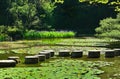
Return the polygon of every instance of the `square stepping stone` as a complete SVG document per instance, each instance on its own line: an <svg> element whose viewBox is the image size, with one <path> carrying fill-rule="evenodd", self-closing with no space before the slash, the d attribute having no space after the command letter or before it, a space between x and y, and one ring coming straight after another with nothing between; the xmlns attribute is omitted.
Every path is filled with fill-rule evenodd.
<svg viewBox="0 0 120 79"><path fill-rule="evenodd" d="M47 60L48 59L51 57L51 53L47 51L43 51L45 52L40 52L39 55L45 55Z"/></svg>
<svg viewBox="0 0 120 79"><path fill-rule="evenodd" d="M60 50L59 52L59 56L62 57L69 57L70 55L70 50Z"/></svg>
<svg viewBox="0 0 120 79"><path fill-rule="evenodd" d="M15 67L16 65L16 61L14 60L0 60L0 67Z"/></svg>
<svg viewBox="0 0 120 79"><path fill-rule="evenodd" d="M38 56L25 56L25 64L36 64L40 61L39 60Z"/></svg>
<svg viewBox="0 0 120 79"><path fill-rule="evenodd" d="M100 50L89 50L88 53L88 58L99 58L100 56Z"/></svg>
<svg viewBox="0 0 120 79"><path fill-rule="evenodd" d="M83 51L81 50L73 50L71 54L71 58L79 58L83 56Z"/></svg>
<svg viewBox="0 0 120 79"><path fill-rule="evenodd" d="M8 60L15 60L17 62L15 63L20 63L20 58L17 56L10 56L9 55Z"/></svg>
<svg viewBox="0 0 120 79"><path fill-rule="evenodd" d="M105 50L105 57L107 58L111 58L115 56L115 51L113 50Z"/></svg>

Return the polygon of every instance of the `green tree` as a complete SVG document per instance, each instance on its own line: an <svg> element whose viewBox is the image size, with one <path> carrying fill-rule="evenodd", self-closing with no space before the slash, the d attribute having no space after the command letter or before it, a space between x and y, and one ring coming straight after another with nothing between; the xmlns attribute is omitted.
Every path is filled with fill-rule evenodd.
<svg viewBox="0 0 120 79"><path fill-rule="evenodd" d="M36 24L40 21L38 17L38 16L35 15L37 14L36 5L33 3L29 1L31 0L16 0L12 2L12 7L11 5L10 11L13 16L15 21L14 25L18 27L25 26L22 28L27 29L25 28L30 29L35 27L32 26L38 25Z"/></svg>
<svg viewBox="0 0 120 79"><path fill-rule="evenodd" d="M42 15L45 15L41 17L43 17L43 29L46 30L52 30L53 18L53 12L56 7L54 2L49 1L51 0L48 0L41 2L41 6L43 10L44 14Z"/></svg>
<svg viewBox="0 0 120 79"><path fill-rule="evenodd" d="M103 37L107 37L111 38L120 39L120 13L118 14L116 19L111 18L107 18L100 21L100 27L96 28L97 36Z"/></svg>
<svg viewBox="0 0 120 79"><path fill-rule="evenodd" d="M14 0L16 1L12 1L12 5L10 9L10 11L13 16L15 23L14 21L14 26L16 26L20 28L21 28L22 25L24 29L29 29L40 30L44 30L44 28L46 28L50 29L50 27L49 27L52 23L52 13L53 15L52 11L53 11L55 7L54 8L54 3L50 3L52 2L49 0Z"/></svg>

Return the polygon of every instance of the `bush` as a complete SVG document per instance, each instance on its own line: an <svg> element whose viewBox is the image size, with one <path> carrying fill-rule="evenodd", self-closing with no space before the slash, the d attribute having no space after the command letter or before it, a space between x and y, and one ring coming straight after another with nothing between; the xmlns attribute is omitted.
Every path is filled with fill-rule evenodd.
<svg viewBox="0 0 120 79"><path fill-rule="evenodd" d="M0 33L6 33L7 27L3 25L1 25L0 28Z"/></svg>
<svg viewBox="0 0 120 79"><path fill-rule="evenodd" d="M29 30L31 31L27 31L24 35L24 38L27 39L34 39L47 38L68 38L76 36L75 35L75 33L71 31L39 31Z"/></svg>
<svg viewBox="0 0 120 79"><path fill-rule="evenodd" d="M8 32L8 35L13 39L11 40L16 40L24 38L23 37L23 31L21 29L14 27L8 27L7 34Z"/></svg>
<svg viewBox="0 0 120 79"><path fill-rule="evenodd" d="M107 37L116 39L120 39L120 31L116 30L112 30L112 31L100 34L99 36L102 37Z"/></svg>
<svg viewBox="0 0 120 79"><path fill-rule="evenodd" d="M7 26L1 25L0 28L0 41L6 41L10 40L10 38L7 34Z"/></svg>
<svg viewBox="0 0 120 79"><path fill-rule="evenodd" d="M120 39L120 13L118 14L116 19L111 18L107 18L103 20L100 21L100 27L99 27L95 29L97 33L96 35L100 37L106 37L111 38Z"/></svg>
<svg viewBox="0 0 120 79"><path fill-rule="evenodd" d="M10 39L10 37L6 34L0 34L0 41L9 41Z"/></svg>

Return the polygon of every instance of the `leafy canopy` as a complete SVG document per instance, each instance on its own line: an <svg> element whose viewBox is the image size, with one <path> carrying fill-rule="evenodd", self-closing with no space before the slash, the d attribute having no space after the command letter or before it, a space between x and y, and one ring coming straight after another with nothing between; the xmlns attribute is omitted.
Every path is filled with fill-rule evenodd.
<svg viewBox="0 0 120 79"><path fill-rule="evenodd" d="M118 39L120 39L120 13L118 14L116 19L111 18L107 18L100 21L100 27L96 28L97 36L104 37L108 37Z"/></svg>
<svg viewBox="0 0 120 79"><path fill-rule="evenodd" d="M110 5L116 9L114 10L120 12L120 8L119 4L120 6L120 1L118 0L79 0L79 2L87 2L91 4L102 3L102 4L106 4ZM56 3L64 3L65 0L55 0Z"/></svg>

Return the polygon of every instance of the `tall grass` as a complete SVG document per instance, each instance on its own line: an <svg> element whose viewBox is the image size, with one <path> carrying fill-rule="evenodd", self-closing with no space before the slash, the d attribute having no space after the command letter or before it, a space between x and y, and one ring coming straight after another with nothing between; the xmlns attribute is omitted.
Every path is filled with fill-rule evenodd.
<svg viewBox="0 0 120 79"><path fill-rule="evenodd" d="M30 30L32 31L27 31L24 35L24 39L34 39L47 38L70 38L75 36L75 33L71 31L38 31Z"/></svg>

